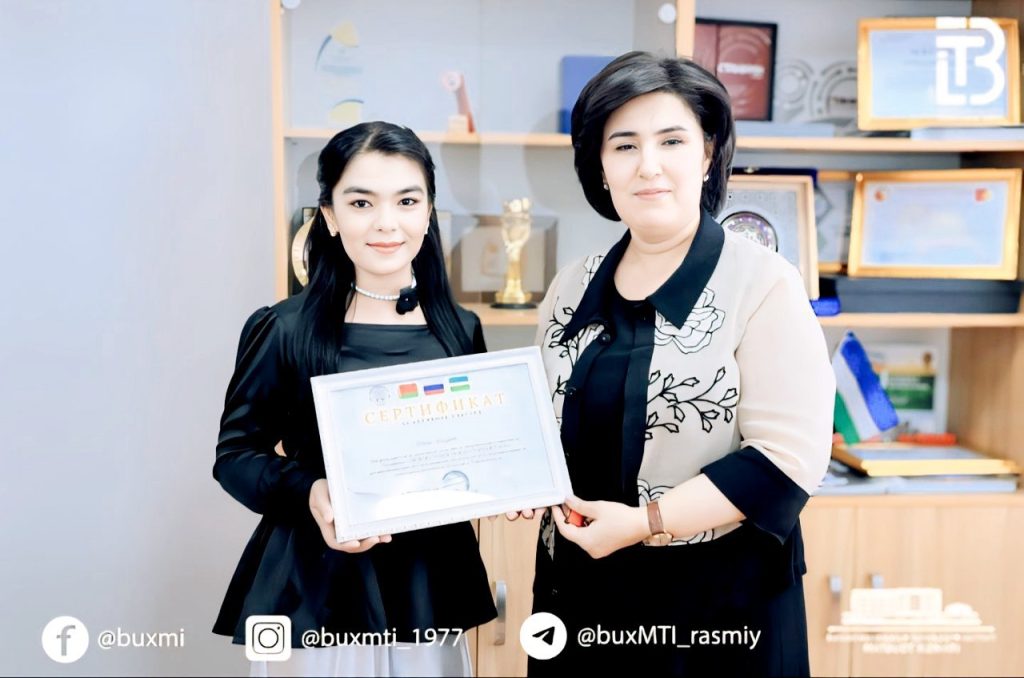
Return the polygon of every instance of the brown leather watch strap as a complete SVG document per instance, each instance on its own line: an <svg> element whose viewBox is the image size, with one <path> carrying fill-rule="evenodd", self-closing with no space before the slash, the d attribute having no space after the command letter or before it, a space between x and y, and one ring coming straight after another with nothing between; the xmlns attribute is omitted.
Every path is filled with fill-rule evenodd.
<svg viewBox="0 0 1024 678"><path fill-rule="evenodd" d="M663 523L659 505L657 501L652 501L647 504L647 511L650 533L653 535L659 534L664 532Z"/></svg>

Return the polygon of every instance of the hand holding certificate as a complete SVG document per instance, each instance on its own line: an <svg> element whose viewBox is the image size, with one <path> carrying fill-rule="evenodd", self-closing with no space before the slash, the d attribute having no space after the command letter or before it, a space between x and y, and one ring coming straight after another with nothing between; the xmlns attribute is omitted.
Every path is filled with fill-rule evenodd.
<svg viewBox="0 0 1024 678"><path fill-rule="evenodd" d="M315 377L311 379L338 542L429 527L530 508L560 504L572 492L539 350L532 347Z"/></svg>

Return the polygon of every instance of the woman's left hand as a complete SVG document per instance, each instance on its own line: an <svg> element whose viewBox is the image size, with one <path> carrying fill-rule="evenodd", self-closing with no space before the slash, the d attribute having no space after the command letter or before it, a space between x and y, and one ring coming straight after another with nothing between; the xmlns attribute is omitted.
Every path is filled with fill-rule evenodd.
<svg viewBox="0 0 1024 678"><path fill-rule="evenodd" d="M640 542L650 534L646 513L643 509L615 502L603 501L586 501L570 496L565 503L569 508L585 516L590 522L581 528L567 522L565 513L561 507L552 507L554 523L562 536L579 546L595 559L602 558L623 548Z"/></svg>

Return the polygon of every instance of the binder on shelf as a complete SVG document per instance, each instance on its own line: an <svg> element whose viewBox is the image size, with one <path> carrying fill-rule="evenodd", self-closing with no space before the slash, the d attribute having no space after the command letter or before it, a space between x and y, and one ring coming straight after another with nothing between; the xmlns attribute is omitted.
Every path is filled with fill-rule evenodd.
<svg viewBox="0 0 1024 678"><path fill-rule="evenodd" d="M571 113L577 99L584 86L599 72L616 57L612 56L595 56L572 55L561 58L561 83L559 113L559 132L568 134L571 130Z"/></svg>

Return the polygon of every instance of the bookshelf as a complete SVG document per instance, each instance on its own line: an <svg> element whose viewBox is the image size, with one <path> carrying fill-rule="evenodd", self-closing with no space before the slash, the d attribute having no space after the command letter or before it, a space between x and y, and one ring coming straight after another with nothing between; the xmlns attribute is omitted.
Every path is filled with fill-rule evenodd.
<svg viewBox="0 0 1024 678"><path fill-rule="evenodd" d="M1024 141L956 140L924 141L907 138L883 137L832 137L812 138L738 136L737 151L823 153L989 153L1024 152ZM501 133L457 134L435 131L418 131L417 135L427 143L492 146L555 147L571 148L570 135L554 133ZM289 128L284 135L287 140L317 140L326 142L340 130L328 128Z"/></svg>

